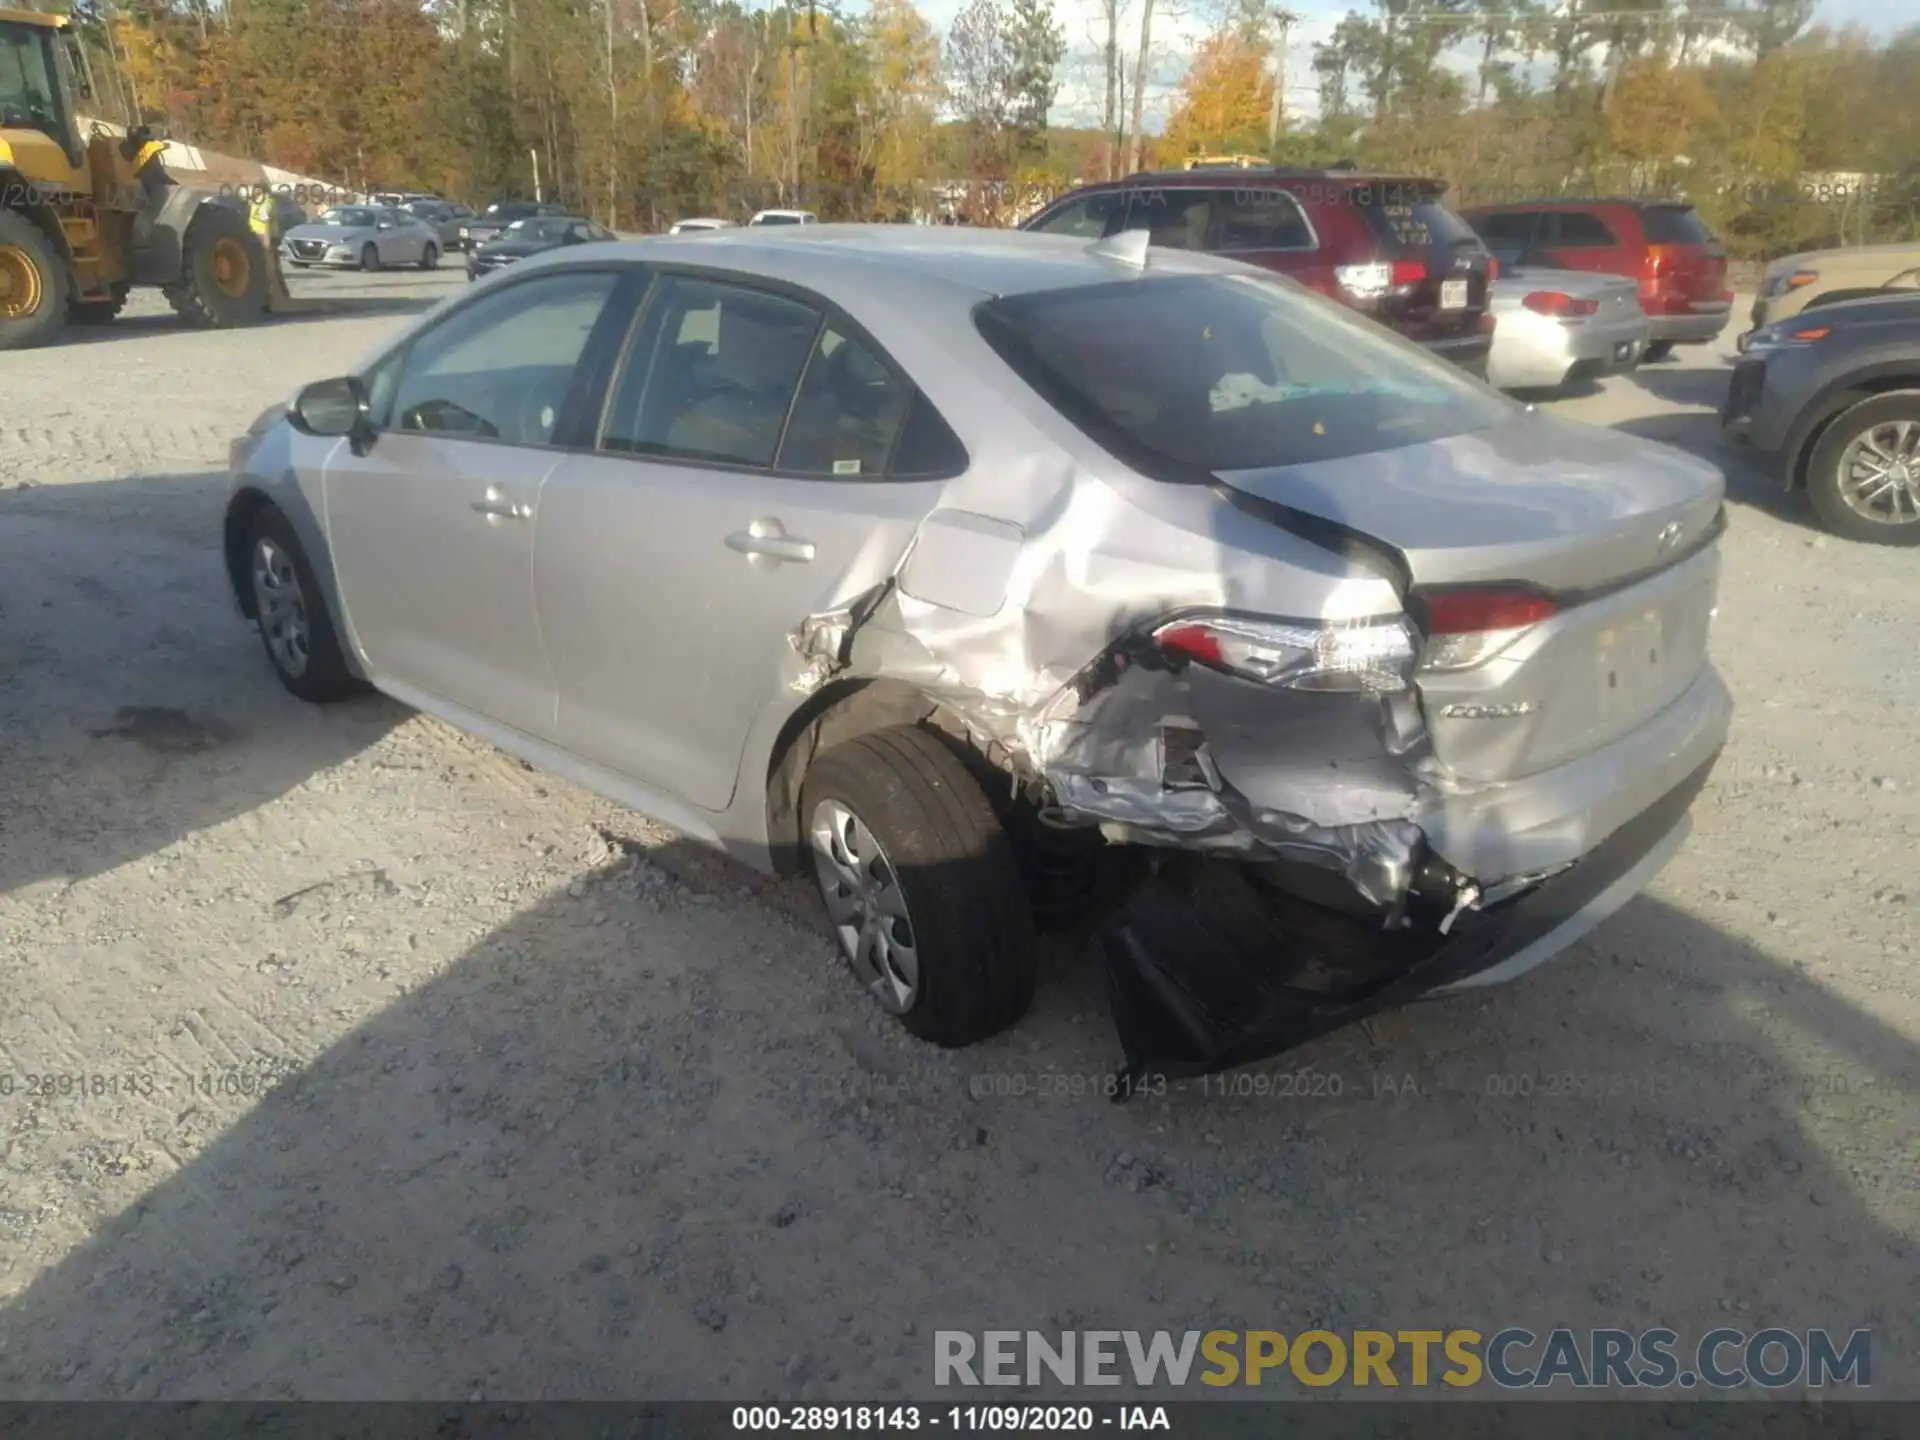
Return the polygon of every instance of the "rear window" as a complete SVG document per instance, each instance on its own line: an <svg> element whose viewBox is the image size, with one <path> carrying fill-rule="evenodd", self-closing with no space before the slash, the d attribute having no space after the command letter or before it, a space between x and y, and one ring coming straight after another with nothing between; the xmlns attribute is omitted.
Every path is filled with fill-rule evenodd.
<svg viewBox="0 0 1920 1440"><path fill-rule="evenodd" d="M1391 181L1359 185L1348 191L1352 202L1363 212L1374 235L1387 245L1408 249L1426 249L1479 240L1474 230L1460 216L1442 202L1438 193Z"/></svg>
<svg viewBox="0 0 1920 1440"><path fill-rule="evenodd" d="M1019 295L985 303L975 313L981 333L1009 365L1090 438L1147 473L1230 471L1302 464L1393 450L1493 426L1512 414L1512 403L1484 389L1451 365L1359 319L1333 301L1272 279L1221 275L1146 279Z"/></svg>
<svg viewBox="0 0 1920 1440"><path fill-rule="evenodd" d="M1694 210L1688 207L1648 207L1641 212L1646 243L1672 245L1717 243L1714 235Z"/></svg>

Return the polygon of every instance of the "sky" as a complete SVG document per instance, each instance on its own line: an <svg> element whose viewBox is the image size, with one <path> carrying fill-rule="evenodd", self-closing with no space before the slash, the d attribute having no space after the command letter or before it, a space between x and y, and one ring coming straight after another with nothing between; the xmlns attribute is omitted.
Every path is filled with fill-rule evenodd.
<svg viewBox="0 0 1920 1440"><path fill-rule="evenodd" d="M1054 0L1055 12L1065 30L1069 51L1061 72L1061 92L1052 115L1056 124L1085 125L1098 123L1104 86L1100 48L1104 40L1099 0ZM1161 130L1189 56L1223 7L1223 0L1155 0L1155 54L1146 93L1146 129L1151 133ZM1317 91L1311 66L1314 44L1325 41L1349 9L1371 10L1367 0L1292 0L1291 8L1303 18L1290 35L1286 107L1290 115L1308 118L1317 112ZM1837 28L1856 24L1885 37L1908 25L1920 25L1920 0L1822 0L1812 22ZM943 38L968 0L919 0L920 7ZM1138 38L1139 0L1121 0L1123 48L1129 55ZM1471 70L1471 64L1463 54L1448 58L1459 70Z"/></svg>

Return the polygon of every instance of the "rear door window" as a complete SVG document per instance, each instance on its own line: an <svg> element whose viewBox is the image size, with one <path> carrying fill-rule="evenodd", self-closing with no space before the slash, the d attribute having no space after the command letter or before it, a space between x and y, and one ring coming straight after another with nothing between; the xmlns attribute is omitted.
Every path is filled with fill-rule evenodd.
<svg viewBox="0 0 1920 1440"><path fill-rule="evenodd" d="M1220 197L1216 249L1222 252L1281 249L1298 250L1314 248L1315 238L1306 217L1295 197L1282 189L1244 189L1225 193Z"/></svg>
<svg viewBox="0 0 1920 1440"><path fill-rule="evenodd" d="M1642 221L1646 243L1665 245L1708 245L1716 243L1716 237L1691 207L1651 206L1642 210Z"/></svg>
<svg viewBox="0 0 1920 1440"><path fill-rule="evenodd" d="M1182 276L1016 295L985 303L975 313L982 335L1020 376L1092 439L1145 473L1195 480L1205 473L1295 465L1397 449L1496 425L1514 413L1512 403L1480 386L1453 366L1357 319L1336 302L1255 276Z"/></svg>
<svg viewBox="0 0 1920 1440"><path fill-rule="evenodd" d="M764 468L772 466L802 372L816 344L822 318L814 309L797 301L735 285L673 275L661 280L614 392L599 447L604 450L682 460Z"/></svg>
<svg viewBox="0 0 1920 1440"><path fill-rule="evenodd" d="M829 327L823 329L801 382L776 465L781 472L849 478L882 476L914 393L863 345Z"/></svg>
<svg viewBox="0 0 1920 1440"><path fill-rule="evenodd" d="M1549 243L1559 248L1605 248L1617 246L1621 241L1601 218L1595 215L1580 211L1559 211L1552 216L1553 226Z"/></svg>

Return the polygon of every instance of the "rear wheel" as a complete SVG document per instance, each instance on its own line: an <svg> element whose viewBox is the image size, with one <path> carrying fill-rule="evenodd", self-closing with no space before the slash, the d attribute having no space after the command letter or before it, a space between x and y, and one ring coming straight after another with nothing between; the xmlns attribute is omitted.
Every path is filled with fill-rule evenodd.
<svg viewBox="0 0 1920 1440"><path fill-rule="evenodd" d="M256 620L269 660L285 689L309 703L329 703L356 694L363 688L349 671L322 592L293 528L280 511L267 505L254 516L248 535L247 578Z"/></svg>
<svg viewBox="0 0 1920 1440"><path fill-rule="evenodd" d="M1670 357L1674 349L1674 342L1669 340L1655 340L1648 344L1641 358L1641 363L1658 363Z"/></svg>
<svg viewBox="0 0 1920 1440"><path fill-rule="evenodd" d="M370 242L363 247L361 254L361 267L363 271L372 272L379 270L381 266L380 254L377 247L374 243Z"/></svg>
<svg viewBox="0 0 1920 1440"><path fill-rule="evenodd" d="M434 244L428 243L423 251L419 267L423 270L429 271L437 269L440 258L440 252Z"/></svg>
<svg viewBox="0 0 1920 1440"><path fill-rule="evenodd" d="M1032 1004L1037 962L1033 917L1013 848L982 789L940 737L921 727L900 725L859 737L827 753L807 773L800 812L823 901L843 954L873 997L914 1035L949 1049L973 1044L1013 1025Z"/></svg>
<svg viewBox="0 0 1920 1440"><path fill-rule="evenodd" d="M1824 526L1835 535L1861 542L1903 546L1920 545L1920 395L1902 394L1866 399L1828 424L1808 461L1806 482L1809 500Z"/></svg>
<svg viewBox="0 0 1920 1440"><path fill-rule="evenodd" d="M0 350L25 348L46 344L56 339L68 318L70 285L65 263L46 234L22 215L0 209Z"/></svg>
<svg viewBox="0 0 1920 1440"><path fill-rule="evenodd" d="M244 218L221 203L202 203L187 227L183 247L183 277L163 290L175 313L194 324L209 328L235 328L260 322L268 299L267 273L257 240Z"/></svg>

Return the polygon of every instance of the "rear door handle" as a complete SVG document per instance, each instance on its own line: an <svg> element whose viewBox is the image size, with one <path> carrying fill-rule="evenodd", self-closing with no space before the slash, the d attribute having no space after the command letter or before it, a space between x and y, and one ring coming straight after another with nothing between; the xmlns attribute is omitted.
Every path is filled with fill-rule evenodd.
<svg viewBox="0 0 1920 1440"><path fill-rule="evenodd" d="M746 530L733 532L725 538L728 547L755 560L787 561L806 564L815 557L816 550L813 542L787 535L780 521L770 516L755 520Z"/></svg>

